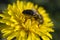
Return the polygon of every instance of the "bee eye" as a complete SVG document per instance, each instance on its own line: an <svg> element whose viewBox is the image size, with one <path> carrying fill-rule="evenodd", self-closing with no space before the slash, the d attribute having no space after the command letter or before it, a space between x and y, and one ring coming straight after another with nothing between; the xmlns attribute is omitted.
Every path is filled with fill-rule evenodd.
<svg viewBox="0 0 60 40"><path fill-rule="evenodd" d="M29 15L33 15L34 14L33 10L25 10L21 13Z"/></svg>

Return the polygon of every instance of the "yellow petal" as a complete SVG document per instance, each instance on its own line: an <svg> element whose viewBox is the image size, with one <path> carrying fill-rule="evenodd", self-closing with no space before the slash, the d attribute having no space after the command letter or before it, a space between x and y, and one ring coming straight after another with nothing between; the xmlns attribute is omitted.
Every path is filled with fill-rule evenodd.
<svg viewBox="0 0 60 40"><path fill-rule="evenodd" d="M41 36L43 40L50 40L49 37L45 36Z"/></svg>
<svg viewBox="0 0 60 40"><path fill-rule="evenodd" d="M33 5L31 2L28 2L26 6L26 9L33 9L34 6Z"/></svg>
<svg viewBox="0 0 60 40"><path fill-rule="evenodd" d="M27 29L28 30L31 26L31 21L32 20L28 19L25 24L25 26Z"/></svg>
<svg viewBox="0 0 60 40"><path fill-rule="evenodd" d="M8 40L10 40L14 38L15 36L16 38L17 32L14 32L8 36L7 39Z"/></svg>

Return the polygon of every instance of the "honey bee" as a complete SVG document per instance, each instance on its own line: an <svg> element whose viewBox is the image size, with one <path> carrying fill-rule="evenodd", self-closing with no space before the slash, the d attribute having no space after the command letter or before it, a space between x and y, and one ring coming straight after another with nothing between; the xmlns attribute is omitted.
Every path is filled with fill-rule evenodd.
<svg viewBox="0 0 60 40"><path fill-rule="evenodd" d="M39 20L37 21L41 24L43 24L44 21L42 15L38 14L38 12L34 10L25 10L21 13L26 14L32 16L37 20Z"/></svg>

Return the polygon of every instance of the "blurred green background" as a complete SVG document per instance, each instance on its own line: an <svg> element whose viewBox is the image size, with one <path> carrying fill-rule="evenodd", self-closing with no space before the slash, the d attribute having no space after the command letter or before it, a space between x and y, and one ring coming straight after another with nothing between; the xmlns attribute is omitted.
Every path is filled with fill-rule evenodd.
<svg viewBox="0 0 60 40"><path fill-rule="evenodd" d="M43 6L49 14L49 15L54 23L54 28L55 32L50 34L54 35L53 36L53 39L51 40L60 40L60 0L24 0L22 1L27 1L28 2L29 1L35 3L33 4L38 4L39 6ZM16 0L0 0L0 12L6 9L8 4L13 4L11 3L16 2ZM0 36L0 40L4 40L1 38L1 33Z"/></svg>

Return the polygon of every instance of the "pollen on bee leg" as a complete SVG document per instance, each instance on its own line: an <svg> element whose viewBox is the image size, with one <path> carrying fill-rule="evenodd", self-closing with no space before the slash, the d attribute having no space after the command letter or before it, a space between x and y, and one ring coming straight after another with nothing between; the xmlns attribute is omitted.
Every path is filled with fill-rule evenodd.
<svg viewBox="0 0 60 40"><path fill-rule="evenodd" d="M42 24L43 24L43 20L40 20L39 23Z"/></svg>

